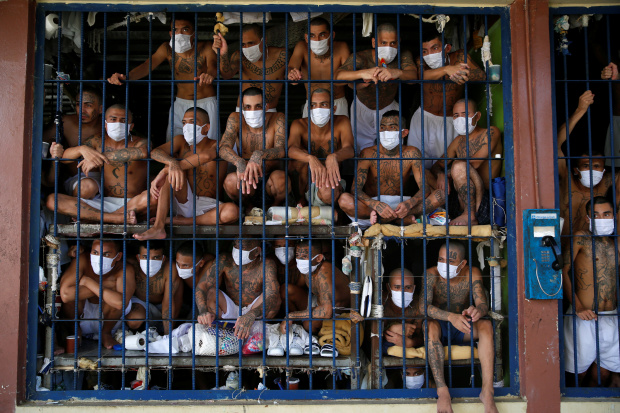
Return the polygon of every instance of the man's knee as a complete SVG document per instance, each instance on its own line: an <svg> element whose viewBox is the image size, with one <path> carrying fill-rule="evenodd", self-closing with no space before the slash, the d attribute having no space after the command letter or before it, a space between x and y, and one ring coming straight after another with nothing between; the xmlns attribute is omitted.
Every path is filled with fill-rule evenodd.
<svg viewBox="0 0 620 413"><path fill-rule="evenodd" d="M276 170L271 173L268 180L267 185L271 190L271 195L275 197L278 194L284 194L286 190L287 180L288 179L288 187L290 192L291 184L290 180L287 177L284 171Z"/></svg>
<svg viewBox="0 0 620 413"><path fill-rule="evenodd" d="M84 199L91 199L95 197L99 191L99 187L97 183L92 179L89 178L80 180L80 188L79 186L80 193L80 197ZM74 190L73 195L77 197L78 186L76 186Z"/></svg>
<svg viewBox="0 0 620 413"><path fill-rule="evenodd" d="M225 224L236 222L238 219L239 208L235 204L231 203L220 204L220 223Z"/></svg>
<svg viewBox="0 0 620 413"><path fill-rule="evenodd" d="M483 336L492 337L493 333L493 328L492 324L490 320L481 319L476 322L476 327L478 332L478 336L479 338Z"/></svg>
<svg viewBox="0 0 620 413"><path fill-rule="evenodd" d="M56 206L55 199L55 195L53 194L51 194L47 196L45 204L47 208L48 209L52 211L55 210L55 204Z"/></svg>
<svg viewBox="0 0 620 413"><path fill-rule="evenodd" d="M454 161L451 168L451 175L453 179L457 182L464 180L467 176L467 162L463 161Z"/></svg>
<svg viewBox="0 0 620 413"><path fill-rule="evenodd" d="M237 175L234 171L233 173L229 173L226 177L223 185L226 192L229 196L237 193Z"/></svg>
<svg viewBox="0 0 620 413"><path fill-rule="evenodd" d="M352 195L348 193L342 193L338 200L338 204L339 206L347 215L352 216L354 215L354 211L355 207L354 199Z"/></svg>
<svg viewBox="0 0 620 413"><path fill-rule="evenodd" d="M429 340L438 341L441 339L441 327L438 321L434 320L429 320L427 321L428 331L428 338Z"/></svg>

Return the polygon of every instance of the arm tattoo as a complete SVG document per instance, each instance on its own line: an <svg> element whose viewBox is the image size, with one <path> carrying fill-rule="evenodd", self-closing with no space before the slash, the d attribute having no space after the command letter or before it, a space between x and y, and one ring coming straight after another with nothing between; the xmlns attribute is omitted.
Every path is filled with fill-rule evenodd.
<svg viewBox="0 0 620 413"><path fill-rule="evenodd" d="M168 154L166 154L162 149L158 148L156 148L151 151L151 158L161 163L167 164L175 159Z"/></svg>
<svg viewBox="0 0 620 413"><path fill-rule="evenodd" d="M488 312L488 306L485 288L481 280L477 280L473 282L472 289L473 300L477 309L479 310L482 316L486 316Z"/></svg>
<svg viewBox="0 0 620 413"><path fill-rule="evenodd" d="M106 155L109 161L114 164L121 164L125 162L129 162L141 159L143 159L145 156L143 147L132 147L130 148L125 148L108 152Z"/></svg>
<svg viewBox="0 0 620 413"><path fill-rule="evenodd" d="M374 200L365 193L363 189L365 185L369 169L370 168L358 168L356 183L357 197L361 201L371 208L373 208L378 202Z"/></svg>

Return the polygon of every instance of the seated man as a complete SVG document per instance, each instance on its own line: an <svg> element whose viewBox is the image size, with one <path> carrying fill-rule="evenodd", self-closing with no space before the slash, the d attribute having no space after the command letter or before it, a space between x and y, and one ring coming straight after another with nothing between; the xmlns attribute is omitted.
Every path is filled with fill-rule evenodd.
<svg viewBox="0 0 620 413"><path fill-rule="evenodd" d="M469 158L469 168L467 160L448 160L449 170L451 174L454 190L448 189L448 212L452 218L450 225L477 225L486 225L491 223L489 193L490 181L501 174L501 161L493 160L489 171L489 158L501 157L503 146L500 132L497 127L492 126L485 130L477 125L481 115L472 99L467 102L462 98L453 105L453 122L457 136L448 148L446 158ZM430 214L434 209L445 205L446 189L446 180L443 160L437 160L431 170L436 177L437 190L429 196L425 213ZM420 203L419 212L422 212ZM469 181L467 175L469 169Z"/></svg>
<svg viewBox="0 0 620 413"><path fill-rule="evenodd" d="M408 135L408 130L403 130L402 136L399 127L399 111L393 110L385 113L381 119L379 141L377 145L364 149L361 154L361 158L367 158L358 161L357 170L356 188L340 197L339 204L341 209L355 222L355 192L358 198L357 213L357 221L360 227L364 228L371 225L371 213L377 212L386 223L398 219L404 219L405 226L416 222L415 216L409 212L420 205L429 192L428 180L422 181L422 177L424 173L420 152L416 147L402 146L402 158L408 158L401 161L400 143ZM400 182L402 177L403 188L405 188L412 173L418 185L421 189L413 196L402 196L402 202ZM381 161L375 160L381 157ZM376 195L380 190L380 196Z"/></svg>
<svg viewBox="0 0 620 413"><path fill-rule="evenodd" d="M353 137L349 120L346 116L336 114L333 118L333 139L332 135L332 113L330 91L320 88L312 92L310 105L311 113L309 118L297 119L292 123L289 138L289 157L296 160L294 167L299 175L299 185L300 191L307 191L304 198L314 206L332 206L332 188L334 191L334 203L337 203L338 199L344 190L345 182L340 176L340 163L354 156ZM308 166L312 177L310 188L308 188ZM307 150L310 141L310 154ZM311 119L310 128L308 128L309 119Z"/></svg>
<svg viewBox="0 0 620 413"><path fill-rule="evenodd" d="M263 105L263 93L261 89L252 87L245 90L242 95L242 103L243 109L242 116L236 112L230 114L225 131L220 144L220 156L235 166L237 171L227 175L224 184L224 189L233 202L237 202L239 198L239 189L241 189L244 207L249 211L253 206L263 208L263 180L265 178L266 208L275 205L279 205L285 200L286 173L278 169L278 160L284 157L285 151L285 138L286 124L283 113L273 113L268 111L269 103ZM234 145L241 150L241 156L237 155L233 149ZM240 126L242 130L241 142L239 138L239 130ZM263 159L265 163L265 170L263 175Z"/></svg>
<svg viewBox="0 0 620 413"><path fill-rule="evenodd" d="M134 268L127 265L123 271L122 251L117 242L110 240L95 240L92 245L90 256L84 253L73 259L61 277L60 286L60 296L63 303L63 312L70 318L78 317L85 320L79 322L79 333L84 337L99 335L100 319L107 320L102 323L100 340L105 348L110 349L117 343L113 336L117 329L121 327L121 318L124 311L125 316L131 311L131 301L135 288ZM102 318L99 317L99 305L101 301ZM125 286L125 302L123 302L123 286ZM77 314L75 314L75 303L77 299Z"/></svg>
<svg viewBox="0 0 620 413"><path fill-rule="evenodd" d="M267 319L275 317L280 307L279 286L277 279L275 262L270 258L264 258L264 265L265 270L263 274L263 262L261 245L260 241L253 239L238 240L234 242L232 253L226 252L222 254L212 263L208 272L197 287L196 294L196 303L199 313L197 321L204 325L210 325L217 319L235 319L234 335L241 340L249 337L252 326L257 319ZM226 288L227 294L221 290L222 285ZM216 305L216 298L219 293L218 301L219 309ZM263 300L266 310L263 315ZM263 284L266 292L263 298ZM220 290L216 290L216 280Z"/></svg>
<svg viewBox="0 0 620 413"><path fill-rule="evenodd" d="M572 239L572 258L570 248L564 248L563 286L565 298L572 304L564 317L565 368L567 372L567 383L574 383L574 375L578 372L578 386L598 386L597 357L600 361L600 376L602 386L620 387L620 367L616 286L616 252L613 238L614 232L613 202L603 196L596 196L593 200L588 202L585 207L589 229L577 231Z"/></svg>
<svg viewBox="0 0 620 413"><path fill-rule="evenodd" d="M120 104L114 104L107 109L105 115L106 122L105 126L106 132L103 140L98 134L86 138L81 146L72 147L65 150L61 145L53 143L50 151L53 157L73 159L84 158L78 165L86 176L92 169L98 167L85 154L100 153L105 148L104 156L109 164L103 167L104 178L103 193L103 223L123 224L126 218L127 224L137 224L137 219L135 215L145 213L147 209L146 180L147 169L143 163L138 161L147 157L147 140L128 134L129 140L125 148L126 130L130 132L133 127L131 111L127 110ZM58 205L55 204L54 193L47 197L46 207L53 211L56 207L58 212L87 222L100 222L102 199L82 199L58 193ZM156 200L151 199L151 206L155 206ZM128 200L126 206L124 198L125 194ZM81 212L78 217L78 204Z"/></svg>
<svg viewBox="0 0 620 413"><path fill-rule="evenodd" d="M404 327L401 321L389 321L385 328L384 338L387 343L386 346L399 346L405 348L414 348L423 347L424 344L421 319L417 318L419 315L419 296L414 296L415 288L413 275L410 270L398 268L390 273L388 277L388 287L389 295L384 301L384 317L402 317L404 307L404 315L406 318ZM424 368L407 367L404 379L406 389L420 389L424 384ZM405 339L403 342L403 335Z"/></svg>
<svg viewBox="0 0 620 413"><path fill-rule="evenodd" d="M491 321L482 319L487 314L489 309L480 271L476 268L471 267L471 278L472 282L470 286L470 268L465 258L465 246L457 241L449 241L448 246L444 245L439 250L437 266L429 269L426 274L426 301L423 294L419 300L420 313L427 316L428 346L427 358L437 387L438 401L437 406L438 412L452 412L449 390L444 379L444 346L449 344L469 345L471 337L478 342L478 351L482 374L482 390L479 397L485 408L485 413L498 413L494 400L493 375L494 346L493 339L493 329ZM470 294L475 306L470 306ZM448 296L450 305L448 308Z"/></svg>
<svg viewBox="0 0 620 413"><path fill-rule="evenodd" d="M140 244L136 257L138 265L134 265L135 273L135 296L131 298L132 310L127 316L127 325L134 330L143 330L145 326L146 312L148 307L149 315L149 327L161 325L162 320L176 319L180 310L182 298L182 283L177 273L176 266L172 266L172 271L170 271L170 265L165 253L165 245L163 241L151 241L149 250L146 242ZM171 322L163 322L164 334L168 334L173 328ZM170 303L172 303L172 313L170 313ZM148 299L147 296L147 283L148 285Z"/></svg>
<svg viewBox="0 0 620 413"><path fill-rule="evenodd" d="M167 165L151 185L152 196L158 200L155 225L143 233L133 235L138 240L155 239L162 239L166 237L165 225L168 218L170 203L170 185L174 189L173 208L174 216L173 223L180 225L192 225L195 217L197 225L215 225L218 220L222 224L234 223L238 218L238 207L232 203L220 203L218 212L216 197L217 193L217 185L221 186L227 171L227 162L220 160L218 165L216 158L216 141L205 139L210 126L208 113L200 108L189 108L183 116L183 135L174 136L172 143L165 143L151 152L152 158ZM196 211L194 211L194 192L196 196ZM215 182L219 167L219 182ZM192 169L196 169L195 180ZM169 154L172 146L173 156ZM221 188L218 195L223 196ZM194 118L194 109L196 113L196 122ZM181 161L176 160L180 157Z"/></svg>
<svg viewBox="0 0 620 413"><path fill-rule="evenodd" d="M214 259L214 255L206 252L199 241L195 243L195 255L196 259L195 270L194 269L194 242L190 241L186 241L180 246L176 252L176 266L179 276L184 282L187 287L193 292L194 284L194 278L196 286L202 281L210 266Z"/></svg>

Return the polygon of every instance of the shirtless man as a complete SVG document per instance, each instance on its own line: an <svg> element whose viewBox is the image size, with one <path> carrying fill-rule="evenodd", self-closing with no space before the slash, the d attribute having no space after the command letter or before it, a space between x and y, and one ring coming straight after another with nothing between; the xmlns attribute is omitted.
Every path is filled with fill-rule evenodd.
<svg viewBox="0 0 620 413"><path fill-rule="evenodd" d="M416 147L423 151L424 158L432 158L425 161L425 168L430 169L437 159L431 159L442 157L448 147L456 136L451 116L455 102L464 97L464 84L468 81L478 81L486 79L484 70L478 67L471 57L467 54L467 63L465 63L465 53L463 49L452 51L452 45L448 44L442 47L441 34L435 29L435 25L428 25L423 33L422 46L422 57L424 61L423 73L420 67L420 59L415 60L421 77L425 80L450 80L450 82L442 83L424 83L423 90L423 96L424 108L418 108L412 117L408 145ZM422 147L422 111L424 115L424 144ZM444 85L445 87L445 111L446 119L444 125Z"/></svg>
<svg viewBox="0 0 620 413"><path fill-rule="evenodd" d="M101 92L95 88L85 85L82 89L82 97L78 94L76 98L77 113L72 115L63 115L62 120L62 128L58 143L68 148L78 146L80 142L93 135L100 134L102 125L101 116L103 108ZM80 181L80 197L84 199L93 199L100 191L100 174L97 168L86 177L83 173L79 175ZM67 171L68 178L62 184L67 195L78 196L78 172L77 163L72 162L67 164L62 164ZM43 132L43 141L51 144L56 140L56 124ZM55 169L50 162L51 168L46 177L48 186L53 186ZM86 153L89 160L100 166L104 162L99 156ZM81 134L80 131L80 119L81 121Z"/></svg>
<svg viewBox="0 0 620 413"><path fill-rule="evenodd" d="M478 351L482 374L482 390L479 397L483 404L485 413L498 413L494 400L493 375L494 346L493 339L493 329L491 321L481 318L487 315L489 308L481 274L477 268L471 267L472 284L470 285L470 267L465 259L465 247L459 241L449 241L448 249L445 244L440 248L437 266L426 270L426 302L423 295L419 299L420 313L427 315L428 338L428 361L436 383L438 398L437 409L438 413L453 413L449 391L444 379L444 346L451 344L468 346L473 333L473 340L478 340ZM475 305L470 307L470 294ZM448 293L451 306L448 309Z"/></svg>
<svg viewBox="0 0 620 413"><path fill-rule="evenodd" d="M620 82L615 82L611 84L613 101L613 116L608 128L604 153L606 157L616 156L620 155ZM618 67L615 63L611 62L601 71L601 79L606 80L616 80L620 79ZM612 154L611 147L611 132L613 128L613 132L614 150L615 154ZM606 159L606 165L612 165L613 159ZM616 168L618 164L616 160Z"/></svg>
<svg viewBox="0 0 620 413"><path fill-rule="evenodd" d="M308 43L310 43L310 79L324 80L331 79L332 75L343 65L350 55L350 51L346 42L340 41L335 41L335 32L330 32L330 24L323 17L316 17L310 21L310 32L305 34L305 41L299 41L296 45L289 61L289 70L288 79L294 81L308 79ZM335 115L343 115L348 117L348 105L345 95L345 84L333 84ZM314 90L319 88L328 90L332 90L329 83L312 83L309 92L308 83L304 83L308 97ZM308 102L306 102L302 111L302 118L308 118ZM332 41L334 50L330 50Z"/></svg>
<svg viewBox="0 0 620 413"><path fill-rule="evenodd" d="M271 106L267 104L263 105L263 94L261 89L253 87L245 89L242 95L243 112L230 114L225 131L220 144L220 157L236 166L237 171L228 174L224 182L224 189L228 195L234 202L238 201L240 188L242 192L244 206L249 209L253 206L262 207L262 190L263 184L261 179L266 179L265 186L267 198L265 202L267 208L272 205L280 205L285 199L286 174L280 170L276 170L279 164L278 160L284 157L285 151L285 134L286 124L283 113L272 113L268 110ZM237 155L233 149L235 145L241 148L241 156ZM243 135L239 143L239 129L241 125ZM265 160L265 170L263 174L263 160ZM263 147L263 130L265 142Z"/></svg>
<svg viewBox="0 0 620 413"><path fill-rule="evenodd" d="M102 242L95 240L90 251L90 255L82 253L69 264L60 281L60 294L65 315L70 318L80 318L85 320L79 322L80 333L84 337L99 334L99 303L101 299L102 319L107 320L103 322L100 338L104 347L110 349L117 343L113 336L116 330L121 327L121 319L123 310L126 316L131 310L131 300L135 287L134 270L132 266L127 266L123 269L122 251L116 241L106 240ZM123 285L125 289L125 302L123 302ZM77 295L77 314L74 313ZM79 270L76 274L79 259Z"/></svg>
<svg viewBox="0 0 620 413"><path fill-rule="evenodd" d="M486 225L491 223L489 195L489 189L490 181L501 173L501 161L492 160L490 172L488 158L494 158L502 153L503 148L500 130L494 126L487 129L477 126L481 116L473 100L469 100L467 106L465 99L460 99L453 105L453 125L457 136L448 147L446 156L454 189L446 188L446 182L444 160L437 160L431 170L436 180L437 189L427 199L426 213L431 213L434 209L445 205L446 191L448 195L448 211L451 217L457 217L450 220L450 225L477 225ZM469 182L467 178L467 160L450 160L453 158L476 158L469 160Z"/></svg>
<svg viewBox="0 0 620 413"><path fill-rule="evenodd" d="M90 161L90 157L97 157L109 165L104 166L104 174L103 223L123 224L126 216L127 224L137 224L136 214L145 213L147 208L146 179L147 167L139 160L147 157L147 140L128 134L129 141L125 148L126 140L125 129L130 133L133 127L131 111L127 110L120 104L114 104L107 109L105 115L105 136L103 140L98 134L85 138L82 145L65 149L61 145L53 143L49 151L53 157L73 159L84 158L78 165L86 176L97 165ZM59 213L90 222L99 222L101 215L101 199L90 200L77 198L58 193L58 204L55 206L54 193L47 197L46 207L53 211L56 206ZM125 215L124 195L128 196ZM155 206L155 200L151 198L151 207ZM127 180L125 183L125 171L127 167ZM80 214L78 217L78 201L80 206Z"/></svg>
<svg viewBox="0 0 620 413"><path fill-rule="evenodd" d="M197 86L193 83L176 83L177 91L174 103L170 110L168 118L169 122L166 132L167 141L171 141L171 137L183 134L182 118L187 109L197 106L207 111L214 125L209 131L208 138L214 140L218 139L219 129L216 94L212 81L216 75L216 57L211 47L211 42L196 42L197 37L194 25L194 13L176 13L174 22L171 18L171 30L173 23L175 32L173 41L172 29L169 33L172 40L161 44L151 58L130 71L128 75L114 73L108 80L109 84L122 85L121 81L141 79L149 75L149 63L153 70L167 59L170 65L173 65L172 47L174 43L174 80L191 80L198 81ZM175 129L171 132L171 117ZM194 95L194 87L196 87L196 95Z"/></svg>
<svg viewBox="0 0 620 413"><path fill-rule="evenodd" d="M274 240L273 244L275 260L277 269L277 276L279 284L282 285L286 284L286 270L288 267L288 275L289 279L300 278L294 274L298 272L295 262L295 254L296 240L292 239L279 238Z"/></svg>
<svg viewBox="0 0 620 413"><path fill-rule="evenodd" d="M200 243L196 242L195 247L195 257L196 262L194 271L194 246L192 241L185 241L179 248L176 253L176 268L180 278L181 278L189 289L193 291L195 278L196 287L203 279L215 257L213 256L215 255L205 252Z"/></svg>
<svg viewBox="0 0 620 413"><path fill-rule="evenodd" d="M151 151L152 158L166 165L151 185L152 197L158 200L156 218L153 227L140 234L135 234L134 238L141 240L152 239L162 239L166 237L165 227L170 206L170 186L174 189L173 211L174 215L173 223L180 225L192 225L194 215L197 225L215 225L218 220L222 224L234 223L238 218L238 207L232 203L220 203L218 216L216 206L217 185L221 186L226 175L227 162L223 161L215 162L217 142L206 138L210 126L208 113L200 108L190 108L185 113L182 121L184 126L183 134L174 137L172 143L165 143ZM194 211L194 192L196 196L196 211ZM219 166L219 183L216 179ZM173 156L169 154L172 145ZM194 178L193 168L197 170ZM194 117L194 109L196 113L196 121ZM176 158L183 158L179 162ZM220 196L223 195L220 188Z"/></svg>
<svg viewBox="0 0 620 413"><path fill-rule="evenodd" d="M354 55L350 55L344 64L335 73L335 79L348 81L364 80L360 83L355 83L357 91L355 106L356 114L352 103L351 109L352 117L351 121L352 129L356 135L356 150L358 154L364 149L375 144L377 139L378 127L376 123L377 115L375 111L379 110L379 121L385 112L399 109L398 103L394 100L398 90L398 84L386 82L394 79L409 80L417 79L418 75L410 52L401 50L400 63L400 70L397 55L399 38L394 26L386 22L377 27L376 39L372 38L372 49L359 52L355 54L356 70L353 70L353 61ZM376 88L379 88L379 95L378 106L376 99ZM375 61L377 53L379 62Z"/></svg>
<svg viewBox="0 0 620 413"><path fill-rule="evenodd" d="M163 241L151 241L149 250L146 242L140 244L136 258L137 262L135 266L135 296L131 298L132 310L127 316L127 325L134 330L141 329L145 322L148 302L149 315L149 326L155 326L165 320L176 319L179 313L182 302L182 282L177 273L176 266L172 266L171 273L168 259L165 254L165 246ZM172 330L170 322L163 322L164 334L168 334ZM172 313L170 313L170 302L172 302ZM147 300L147 282L148 284L148 301Z"/></svg>
<svg viewBox="0 0 620 413"><path fill-rule="evenodd" d="M207 274L197 287L196 294L196 303L199 313L197 321L204 325L210 325L217 319L236 319L234 330L235 336L240 339L245 339L249 337L251 328L257 319L267 319L275 317L280 307L279 285L277 279L275 262L270 258L264 258L264 274L261 244L258 240L247 239L241 240L237 239L234 243L232 253L226 252L218 256L217 272L215 262L211 265ZM218 286L225 286L227 293L216 290L216 280L219 280ZM219 292L219 308L216 307L216 296ZM263 314L263 300L265 304L266 314ZM266 295L263 298L263 283ZM239 314L239 305L243 306ZM242 282L240 287L240 272Z"/></svg>
<svg viewBox="0 0 620 413"><path fill-rule="evenodd" d="M572 261L570 255L570 248L564 248L564 258L563 281L564 295L572 304L564 317L565 368L567 372L567 382L574 382L575 371L578 374L579 386L585 385L598 386L598 376L596 366L597 355L600 357L600 368L601 382L603 386L620 387L620 366L616 290L616 251L613 239L614 231L613 206L611 200L598 195L592 201L588 201L585 208L589 228L577 231L572 239ZM573 323L575 323L577 349L574 345ZM596 281L593 279L596 270Z"/></svg>
<svg viewBox="0 0 620 413"><path fill-rule="evenodd" d="M308 241L299 241L296 248L296 260L299 273L293 276L289 273L289 284L280 286L280 296L284 302L288 290L288 303L290 311L287 316L290 332L295 319L304 319L302 322L304 329L312 334L318 333L322 325L321 319L331 319L334 307L349 307L350 301L349 279L336 266L334 275L332 271L332 264L326 261L324 255L320 253L320 241L312 241L312 253ZM287 322L285 319L280 325L280 333L285 335ZM312 302L309 303L310 276L312 280ZM310 310L314 321L310 326ZM335 280L335 291L331 286Z"/></svg>
<svg viewBox="0 0 620 413"><path fill-rule="evenodd" d="M356 189L342 195L339 200L340 208L355 222L355 197L356 190L358 199L357 221L362 229L371 225L371 213L376 212L387 222L397 219L404 219L405 225L415 223L415 216L409 212L414 208L421 204L430 191L428 181L422 182L423 168L420 151L416 148L408 146L402 146L402 157L411 159L403 160L401 172L400 149L402 139L408 135L408 129L402 130L402 138L399 126L399 113L396 109L384 113L380 126L379 144L365 149L361 153L362 160L358 161L357 172ZM405 188L412 172L419 188L427 188L418 192L413 196L401 196L400 182L401 178ZM381 191L380 197L376 194ZM382 157L381 161L375 160ZM380 176L380 186L378 181Z"/></svg>
<svg viewBox="0 0 620 413"><path fill-rule="evenodd" d="M560 158L566 156L561 147L567 139L567 128L565 124L560 127L557 135L558 161L558 173L560 180L560 208L561 216L564 220L562 235L566 235L588 229L588 220L586 216L585 205L590 199L590 192L591 188L594 196L605 196L610 187L614 186L614 178L609 171L605 171L605 161L599 151L593 151L591 160L586 147L580 146L581 151L577 150L572 145L570 156L581 156L581 159L571 159L570 166L573 170L568 170L568 160ZM579 105L568 121L568 134L570 134L579 120L586 114L589 107L594 102L594 94L590 91L586 91L579 97ZM615 180L615 190L618 195L620 188L620 174L617 170ZM572 204L572 221L570 216L569 199ZM569 190L569 179L570 181L570 193ZM564 250L568 247L563 245Z"/></svg>
<svg viewBox="0 0 620 413"><path fill-rule="evenodd" d="M384 339L390 346L394 345L406 348L416 348L424 346L424 342L422 330L422 321L419 317L419 296L414 296L415 289L413 273L406 269L397 268L390 272L388 276L388 288L389 294L384 301L384 315L387 317L403 317L403 307L404 311L405 322L404 327L401 321L390 321L385 328ZM406 389L420 389L424 384L424 368L407 367L405 373L404 381ZM403 335L405 339L403 342Z"/></svg>
<svg viewBox="0 0 620 413"><path fill-rule="evenodd" d="M311 95L311 114L310 118L297 119L292 123L289 138L289 157L296 160L293 168L299 173L299 185L300 191L306 191L305 196L306 201L311 202L312 206L332 206L332 188L334 192L333 202L336 203L344 190L345 182L340 175L340 163L354 156L353 137L349 120L346 116L336 114L333 118L333 150L332 146L332 111L335 112L335 106L331 108L331 98L328 90L320 88L314 90ZM311 119L310 130L310 153L308 153L308 119ZM310 188L308 188L308 166L312 177Z"/></svg>
<svg viewBox="0 0 620 413"><path fill-rule="evenodd" d="M280 80L284 79L286 67L286 49L269 46L264 47L264 43L262 28L255 24L243 24L242 49L243 56L242 61L243 67L241 79L246 80L256 80L256 82L242 84L243 91L249 88L263 88L263 65L265 65L265 72L264 79L269 80ZM216 54L220 49L220 73L223 79L230 79L238 73L240 52L236 51L229 55L227 42L220 33L214 35L213 48ZM284 83L265 83L265 95L268 105L267 112L276 112L277 106L282 89ZM264 60L263 52L265 48L266 56ZM239 99L237 105L237 113L239 110Z"/></svg>

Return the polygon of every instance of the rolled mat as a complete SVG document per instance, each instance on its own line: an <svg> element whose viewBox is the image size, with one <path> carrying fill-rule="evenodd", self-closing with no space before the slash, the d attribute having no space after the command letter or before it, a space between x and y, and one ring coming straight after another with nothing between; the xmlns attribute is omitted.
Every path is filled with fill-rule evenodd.
<svg viewBox="0 0 620 413"><path fill-rule="evenodd" d="M471 347L465 346L451 345L451 360L463 360L471 358ZM426 359L426 354L425 347L418 348L406 348L405 353L405 358L417 358ZM403 353L403 348L400 346L393 346L386 349L389 356L402 357ZM448 360L449 353L448 352L448 346L444 347L445 360ZM478 349L474 347L474 358L478 358Z"/></svg>

